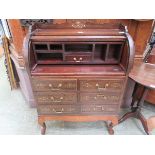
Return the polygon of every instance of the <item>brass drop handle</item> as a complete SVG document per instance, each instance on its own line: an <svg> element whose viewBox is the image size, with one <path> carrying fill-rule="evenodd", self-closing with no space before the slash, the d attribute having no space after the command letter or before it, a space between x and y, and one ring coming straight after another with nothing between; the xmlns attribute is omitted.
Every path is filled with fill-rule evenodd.
<svg viewBox="0 0 155 155"><path fill-rule="evenodd" d="M58 88L62 87L62 84L60 82L58 85Z"/></svg>
<svg viewBox="0 0 155 155"><path fill-rule="evenodd" d="M84 84L87 86L85 87L89 87L89 83Z"/></svg>
<svg viewBox="0 0 155 155"><path fill-rule="evenodd" d="M100 87L98 83L97 82L96 86L98 90L101 90L106 88L110 85L107 83L103 86L105 87Z"/></svg>
<svg viewBox="0 0 155 155"><path fill-rule="evenodd" d="M51 100L54 102L62 102L63 98L63 96L62 98L61 96L59 100L55 100L53 96L51 96Z"/></svg>
<svg viewBox="0 0 155 155"><path fill-rule="evenodd" d="M96 106L94 109L95 112L96 110L96 108L101 108L101 111L104 111L105 110L103 106Z"/></svg>
<svg viewBox="0 0 155 155"><path fill-rule="evenodd" d="M94 98L95 100L99 97L101 97L105 99L106 101L107 97L105 95L101 94L97 94Z"/></svg>
<svg viewBox="0 0 155 155"><path fill-rule="evenodd" d="M102 112L103 111L105 110L103 106L98 106L96 107L101 108Z"/></svg>
<svg viewBox="0 0 155 155"><path fill-rule="evenodd" d="M119 83L113 83L112 87L113 86L115 88L120 88L121 86L121 84Z"/></svg>
<svg viewBox="0 0 155 155"><path fill-rule="evenodd" d="M116 100L120 99L119 98L118 96L111 96L111 99Z"/></svg>
<svg viewBox="0 0 155 155"><path fill-rule="evenodd" d="M75 57L72 59L76 62L80 62L84 59L81 57L79 59L78 61L76 57Z"/></svg>
<svg viewBox="0 0 155 155"><path fill-rule="evenodd" d="M52 84L49 84L49 87L52 87Z"/></svg>
<svg viewBox="0 0 155 155"><path fill-rule="evenodd" d="M47 85L53 90L60 90L58 89L62 87L62 84L60 82L57 87L58 88L53 88L53 85L51 84Z"/></svg>
<svg viewBox="0 0 155 155"><path fill-rule="evenodd" d="M52 110L56 113L63 113L64 109L62 107L60 111L58 111L54 109Z"/></svg>

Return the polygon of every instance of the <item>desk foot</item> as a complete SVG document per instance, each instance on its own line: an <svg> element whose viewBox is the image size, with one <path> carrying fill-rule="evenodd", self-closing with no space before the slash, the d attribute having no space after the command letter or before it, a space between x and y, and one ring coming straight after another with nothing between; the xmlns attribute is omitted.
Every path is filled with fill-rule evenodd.
<svg viewBox="0 0 155 155"><path fill-rule="evenodd" d="M40 124L41 128L41 134L44 135L45 135L46 130L46 126L45 122L43 122L40 118L38 122Z"/></svg>
<svg viewBox="0 0 155 155"><path fill-rule="evenodd" d="M108 127L108 131L110 135L114 135L113 124L114 123L110 123Z"/></svg>
<svg viewBox="0 0 155 155"><path fill-rule="evenodd" d="M131 117L133 117L140 120L147 135L149 135L148 126L147 125L147 121L143 115L139 112L135 111L133 111L126 113L121 119L120 118L118 122L120 123Z"/></svg>
<svg viewBox="0 0 155 155"><path fill-rule="evenodd" d="M41 128L41 134L44 135L45 135L46 129L46 124L44 123L42 123Z"/></svg>
<svg viewBox="0 0 155 155"><path fill-rule="evenodd" d="M140 113L139 112L137 119L139 119L141 122L145 131L148 136L149 134L149 129L148 131L147 121L144 116Z"/></svg>

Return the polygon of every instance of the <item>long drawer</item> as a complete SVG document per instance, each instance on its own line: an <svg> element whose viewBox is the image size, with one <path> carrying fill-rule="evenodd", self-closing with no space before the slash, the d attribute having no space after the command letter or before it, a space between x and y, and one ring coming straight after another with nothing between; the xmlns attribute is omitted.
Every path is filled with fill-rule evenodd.
<svg viewBox="0 0 155 155"><path fill-rule="evenodd" d="M88 103L95 104L118 104L120 100L121 94L119 93L111 93L103 92L105 93L101 92L103 93L99 92L101 93L80 93L79 98L79 102L85 104L90 104Z"/></svg>
<svg viewBox="0 0 155 155"><path fill-rule="evenodd" d="M114 80L108 79L110 80L104 79L101 79L97 80L80 80L80 91L118 91L122 90L123 84L124 81L122 80Z"/></svg>
<svg viewBox="0 0 155 155"><path fill-rule="evenodd" d="M41 78L32 78L32 86L34 91L54 91L69 90L73 91L71 90L77 90L77 80L75 79L54 79L46 78L48 79L44 78L43 79Z"/></svg>
<svg viewBox="0 0 155 155"><path fill-rule="evenodd" d="M64 114L62 115L67 114L76 114L80 112L80 106L72 105L39 105L37 109L38 110L38 114L41 115L57 115Z"/></svg>
<svg viewBox="0 0 155 155"><path fill-rule="evenodd" d="M86 114L116 114L117 113L118 115L119 110L119 106L117 105L81 105L81 113Z"/></svg>
<svg viewBox="0 0 155 155"><path fill-rule="evenodd" d="M105 114L118 114L119 108L119 106L117 105L39 105L37 109L38 110L38 114L41 115L49 115L70 114L100 114L104 115Z"/></svg>
<svg viewBox="0 0 155 155"><path fill-rule="evenodd" d="M67 104L65 103L70 104L72 104L77 102L77 93L75 93L69 92L71 93L65 92L36 92L34 93L38 104Z"/></svg>
<svg viewBox="0 0 155 155"><path fill-rule="evenodd" d="M69 54L65 56L65 60L69 62L80 63L87 62L91 61L92 57L91 54L79 54L81 55L77 54L79 55L75 54Z"/></svg>

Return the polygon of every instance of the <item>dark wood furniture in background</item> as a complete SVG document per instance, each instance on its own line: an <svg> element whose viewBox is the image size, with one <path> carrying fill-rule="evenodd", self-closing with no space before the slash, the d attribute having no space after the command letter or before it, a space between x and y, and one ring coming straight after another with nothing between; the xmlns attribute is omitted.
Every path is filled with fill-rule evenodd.
<svg viewBox="0 0 155 155"><path fill-rule="evenodd" d="M143 126L146 133L149 134L149 132L151 129L152 128L148 128L148 122L145 118L141 113L141 109L143 105L143 103L148 92L148 90L152 90L155 89L155 65L148 63L146 63L138 62L134 64L134 66L129 75L130 78L136 82L135 87L133 93L133 99L131 105L131 112L126 113L119 121L119 123L120 123L129 118L132 117L136 118L140 120Z"/></svg>
<svg viewBox="0 0 155 155"><path fill-rule="evenodd" d="M79 121L94 121L101 120L109 122L108 125L109 134L114 134L113 128L118 122L119 111L124 93L129 72L132 68L134 56L134 45L132 39L123 25L119 24L99 24L101 25L87 23L75 22L76 23L58 24L53 25L51 24L35 24L30 31L25 41L25 60L34 95L37 103L38 117L38 123L42 126L41 133L44 134L46 129L45 121L50 120Z"/></svg>

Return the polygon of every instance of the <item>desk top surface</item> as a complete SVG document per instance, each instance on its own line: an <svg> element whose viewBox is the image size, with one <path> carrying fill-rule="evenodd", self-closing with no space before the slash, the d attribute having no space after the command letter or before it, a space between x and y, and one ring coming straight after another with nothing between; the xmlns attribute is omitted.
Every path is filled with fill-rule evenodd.
<svg viewBox="0 0 155 155"><path fill-rule="evenodd" d="M135 62L133 68L130 73L129 76L132 79L136 82L152 89L155 89L155 65L153 64L139 62Z"/></svg>

